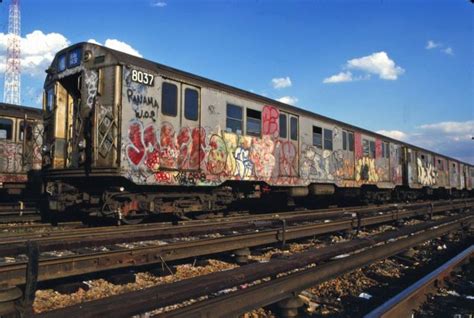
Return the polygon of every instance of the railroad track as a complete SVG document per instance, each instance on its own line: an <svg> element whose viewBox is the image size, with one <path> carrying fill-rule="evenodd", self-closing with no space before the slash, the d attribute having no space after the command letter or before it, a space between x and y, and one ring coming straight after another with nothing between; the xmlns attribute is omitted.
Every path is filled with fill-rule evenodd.
<svg viewBox="0 0 474 318"><path fill-rule="evenodd" d="M446 285L446 281L451 279L452 272L459 271L461 266L472 259L474 256L474 245L472 245L448 261L395 296L388 300L363 317L368 318L376 318L381 317L386 318L409 317L413 315L421 306L425 302L429 299L429 294ZM450 314L455 315L452 311Z"/></svg>
<svg viewBox="0 0 474 318"><path fill-rule="evenodd" d="M0 203L0 224L11 223L15 223L36 222L41 221L41 216L39 210L35 207L34 203L28 202L17 202L13 203Z"/></svg>
<svg viewBox="0 0 474 318"><path fill-rule="evenodd" d="M224 317L235 316L257 308L293 297L298 292L341 274L394 255L428 240L450 233L465 229L474 222L474 215L453 217L445 220L414 225L365 238L357 239L295 254L289 257L273 259L266 263L254 263L234 269L197 277L92 301L35 315L35 317L64 317L72 314L88 317L107 316L113 313L113 317L128 317L172 305L199 299L197 303L163 314L167 317Z"/></svg>
<svg viewBox="0 0 474 318"><path fill-rule="evenodd" d="M239 217L235 220L230 220L189 222L180 226L158 225L151 224L134 226L106 228L106 232L101 232L97 229L83 229L75 230L72 238L50 233L46 236L27 236L20 239L13 237L2 239L0 246L0 256L15 255L25 252L25 245L27 240L37 245L42 252L59 248L81 248L78 252L57 258L50 254L46 257L39 258L37 279L39 282L114 269L121 269L145 265L156 264L199 256L232 251L244 248L280 243L301 238L341 231L355 231L363 227L381 224L414 217L429 216L448 211L463 211L465 213L450 217L451 222L471 222L474 213L468 211L474 204L472 200L466 201L456 201L438 202L434 205L423 203L362 208L349 211L345 209L334 209L323 211L315 211L295 212L277 216L260 215L250 223L248 217ZM27 256L0 265L0 281L11 286L21 285L27 282ZM138 241L142 242L128 247L104 248L104 244ZM200 235L192 240L175 240L184 235ZM146 239L153 239L150 244L140 244ZM444 220L425 224L441 224ZM330 221L328 215L336 218ZM222 234L215 236L220 230ZM160 241L166 238L170 241Z"/></svg>

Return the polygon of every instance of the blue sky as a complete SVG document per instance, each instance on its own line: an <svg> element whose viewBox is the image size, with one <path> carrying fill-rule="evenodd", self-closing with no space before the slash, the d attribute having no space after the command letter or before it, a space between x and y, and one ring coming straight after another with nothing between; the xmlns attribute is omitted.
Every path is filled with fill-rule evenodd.
<svg viewBox="0 0 474 318"><path fill-rule="evenodd" d="M469 140L474 133L474 33L474 5L467 0L425 1L290 1L276 0L208 1L192 0L75 1L21 0L22 34L25 39L25 65L22 80L22 100L25 105L36 105L44 77L43 71L55 51L68 44L93 39L101 43L132 50L146 58L270 97L287 101L300 107L372 130L381 132L474 163L474 141ZM5 33L9 0L1 4L1 32ZM4 57L5 36L0 33L0 54Z"/></svg>

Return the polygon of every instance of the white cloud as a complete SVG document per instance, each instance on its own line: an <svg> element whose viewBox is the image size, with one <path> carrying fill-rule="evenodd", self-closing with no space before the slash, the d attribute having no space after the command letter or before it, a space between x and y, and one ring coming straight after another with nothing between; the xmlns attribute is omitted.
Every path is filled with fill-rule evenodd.
<svg viewBox="0 0 474 318"><path fill-rule="evenodd" d="M288 77L277 78L273 78L272 81L273 88L278 89L289 87L293 86L292 85L291 79L287 76Z"/></svg>
<svg viewBox="0 0 474 318"><path fill-rule="evenodd" d="M385 136L398 140L402 141L406 141L408 137L409 136L405 133L401 131L397 130L380 130L375 132Z"/></svg>
<svg viewBox="0 0 474 318"><path fill-rule="evenodd" d="M441 132L447 134L455 134L474 135L474 120L468 120L470 121L460 122L450 121L437 123L433 124L425 124L418 127L422 129L428 131L435 131Z"/></svg>
<svg viewBox="0 0 474 318"><path fill-rule="evenodd" d="M291 96L283 96L283 97L276 99L280 102L291 105L295 105L298 101L298 98Z"/></svg>
<svg viewBox="0 0 474 318"><path fill-rule="evenodd" d="M161 1L157 0L159 1L153 1L151 4L152 7L158 7L162 8L168 5L167 4L165 1Z"/></svg>
<svg viewBox="0 0 474 318"><path fill-rule="evenodd" d="M46 69L53 59L56 52L70 45L69 40L61 34L57 33L50 33L46 34L39 30L35 30L20 39L21 50L21 70L22 74L26 74L32 76L43 76ZM5 72L6 54L8 35L0 32L0 72Z"/></svg>
<svg viewBox="0 0 474 318"><path fill-rule="evenodd" d="M360 80L365 80L370 79L372 73L379 76L379 78L386 80L395 80L406 71L398 65L390 58L386 52L382 51L381 52L377 52L367 56L348 60L343 68L344 70L323 80L323 83L333 83L350 82ZM362 75L354 76L352 72L347 70L358 71L362 72Z"/></svg>
<svg viewBox="0 0 474 318"><path fill-rule="evenodd" d="M354 69L373 74L379 75L380 78L386 80L396 80L399 75L403 74L405 70L399 66L396 65L394 61L389 58L387 53L383 51L377 52L370 55L359 58L352 59L348 61L346 67L350 69Z"/></svg>
<svg viewBox="0 0 474 318"><path fill-rule="evenodd" d="M451 121L427 124L416 127L413 132L409 133L396 130L390 131L380 130L378 133L419 146L426 149L430 150L474 164L474 150L472 137L474 137L474 120L461 122Z"/></svg>
<svg viewBox="0 0 474 318"><path fill-rule="evenodd" d="M135 49L130 45L122 41L120 41L116 39L106 39L105 43L103 44L102 44L94 39L89 39L87 42L105 46L115 50L121 51L128 54L138 56L138 57L142 57L142 55Z"/></svg>
<svg viewBox="0 0 474 318"><path fill-rule="evenodd" d="M448 47L444 49L443 48L442 52L448 55L454 55L454 52L452 48L450 47Z"/></svg>
<svg viewBox="0 0 474 318"><path fill-rule="evenodd" d="M349 71L344 71L346 72L341 72L324 79L323 82L324 83L332 83L349 82L353 81L352 73Z"/></svg>
<svg viewBox="0 0 474 318"><path fill-rule="evenodd" d="M427 45L426 43L425 49L429 49L428 50L440 47L442 44L438 42L436 42L432 40L428 40Z"/></svg>

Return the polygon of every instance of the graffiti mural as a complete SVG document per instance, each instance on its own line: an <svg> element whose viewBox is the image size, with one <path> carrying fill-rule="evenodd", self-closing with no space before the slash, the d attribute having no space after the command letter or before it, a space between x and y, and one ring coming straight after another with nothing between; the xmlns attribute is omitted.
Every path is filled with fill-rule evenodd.
<svg viewBox="0 0 474 318"><path fill-rule="evenodd" d="M87 105L90 110L94 106L96 95L97 97L98 79L98 74L96 71L92 70L86 70L85 73L85 85L87 93L86 105Z"/></svg>
<svg viewBox="0 0 474 318"><path fill-rule="evenodd" d="M379 172L376 167L375 158L363 157L356 161L355 168L356 172L355 173L355 180L358 182L378 182L379 180Z"/></svg>
<svg viewBox="0 0 474 318"><path fill-rule="evenodd" d="M417 158L417 160L418 183L419 183L425 186L430 186L436 184L437 174L437 172L433 164L424 162L421 158Z"/></svg>
<svg viewBox="0 0 474 318"><path fill-rule="evenodd" d="M344 158L341 150L335 151L323 150L313 146L305 146L302 150L301 176L303 179L307 179L311 181L323 180L332 181L340 180L344 174Z"/></svg>

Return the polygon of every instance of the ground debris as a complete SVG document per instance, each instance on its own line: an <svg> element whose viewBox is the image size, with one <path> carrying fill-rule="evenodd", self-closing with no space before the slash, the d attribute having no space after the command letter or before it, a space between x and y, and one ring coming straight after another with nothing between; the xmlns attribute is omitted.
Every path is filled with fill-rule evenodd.
<svg viewBox="0 0 474 318"><path fill-rule="evenodd" d="M122 285L115 285L103 279L92 280L85 282L90 288L86 291L80 287L77 292L70 294L62 294L51 289L37 291L35 301L33 305L34 312L39 313L51 310L70 306L84 302L107 297L136 290L147 288L162 284L170 283L194 277L208 274L219 271L228 270L238 266L217 260L209 259L207 266L194 266L191 264L185 264L176 266L176 272L174 275L156 276L146 272L135 273L136 278L135 282Z"/></svg>

